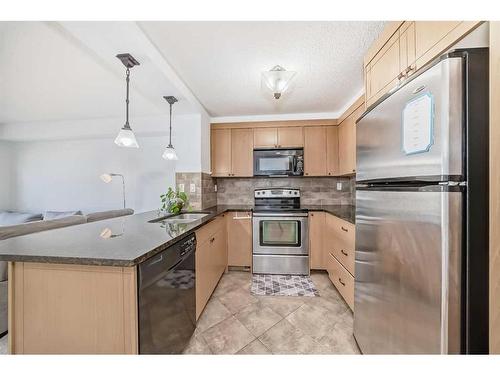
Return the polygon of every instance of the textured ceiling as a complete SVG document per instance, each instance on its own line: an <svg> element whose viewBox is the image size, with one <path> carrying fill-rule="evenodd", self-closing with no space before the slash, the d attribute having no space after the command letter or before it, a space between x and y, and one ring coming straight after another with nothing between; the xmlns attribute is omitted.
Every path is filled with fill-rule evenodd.
<svg viewBox="0 0 500 375"><path fill-rule="evenodd" d="M140 26L198 98L212 116L230 116L330 112L339 112L363 89L362 63L365 52L382 30L385 22L141 22ZM277 102L266 88L261 87L261 72L278 64L297 73L291 89Z"/></svg>

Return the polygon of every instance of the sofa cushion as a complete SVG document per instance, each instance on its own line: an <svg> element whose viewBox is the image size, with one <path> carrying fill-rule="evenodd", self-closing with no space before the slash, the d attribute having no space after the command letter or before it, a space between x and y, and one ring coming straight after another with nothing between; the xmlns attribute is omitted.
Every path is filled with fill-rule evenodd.
<svg viewBox="0 0 500 375"><path fill-rule="evenodd" d="M2 211L0 214L0 226L6 226L20 224L25 223L42 220L43 218L42 213L31 213L11 211Z"/></svg>
<svg viewBox="0 0 500 375"><path fill-rule="evenodd" d="M82 215L82 212L78 210L79 211L46 211L43 216L43 220L51 220L58 219L70 216L78 215Z"/></svg>
<svg viewBox="0 0 500 375"><path fill-rule="evenodd" d="M86 217L81 215L76 215L59 219L43 221L45 220L34 222L2 227L0 227L0 240L2 240L23 235L54 229L85 223L87 222Z"/></svg>
<svg viewBox="0 0 500 375"><path fill-rule="evenodd" d="M87 215L87 221L90 222L98 221L113 218L122 216L131 215L134 213L134 210L128 208L126 209L112 210L100 212L91 213Z"/></svg>

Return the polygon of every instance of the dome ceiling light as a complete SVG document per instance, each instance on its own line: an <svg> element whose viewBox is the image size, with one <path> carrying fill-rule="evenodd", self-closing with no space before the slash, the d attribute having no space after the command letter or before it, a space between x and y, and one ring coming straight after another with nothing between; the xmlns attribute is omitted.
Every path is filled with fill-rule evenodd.
<svg viewBox="0 0 500 375"><path fill-rule="evenodd" d="M275 99L279 99L282 95L288 88L290 83L296 74L296 71L288 71L279 65L275 65L272 69L268 71L262 72L262 79L265 84L273 93Z"/></svg>

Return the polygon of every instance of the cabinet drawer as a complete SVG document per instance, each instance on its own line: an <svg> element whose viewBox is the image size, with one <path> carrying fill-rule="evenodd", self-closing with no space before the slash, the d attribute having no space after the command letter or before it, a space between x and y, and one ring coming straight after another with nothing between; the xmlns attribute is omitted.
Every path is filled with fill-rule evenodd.
<svg viewBox="0 0 500 375"><path fill-rule="evenodd" d="M335 239L343 242L343 246L347 247L350 250L354 250L355 234L355 226L347 221L340 219L332 215L328 214L326 218L327 230L331 232Z"/></svg>
<svg viewBox="0 0 500 375"><path fill-rule="evenodd" d="M352 311L354 308L354 278L337 260L330 252L327 257L327 269L329 277Z"/></svg>
<svg viewBox="0 0 500 375"><path fill-rule="evenodd" d="M202 227L195 231L197 243L202 244L211 238L218 231L224 228L225 222L224 215L218 215L215 219L204 225Z"/></svg>
<svg viewBox="0 0 500 375"><path fill-rule="evenodd" d="M350 248L348 245L347 247L343 241L339 241L330 251L342 265L342 266L346 268L348 272L352 275L354 275L354 258L355 253L354 248Z"/></svg>

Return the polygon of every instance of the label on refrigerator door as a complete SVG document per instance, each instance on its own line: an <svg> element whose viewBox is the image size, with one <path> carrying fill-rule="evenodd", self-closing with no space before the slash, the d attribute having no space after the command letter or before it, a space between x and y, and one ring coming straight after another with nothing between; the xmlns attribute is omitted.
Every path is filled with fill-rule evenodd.
<svg viewBox="0 0 500 375"><path fill-rule="evenodd" d="M415 154L429 151L433 143L434 100L432 94L426 93L407 102L403 110L402 117L402 150L407 155Z"/></svg>

